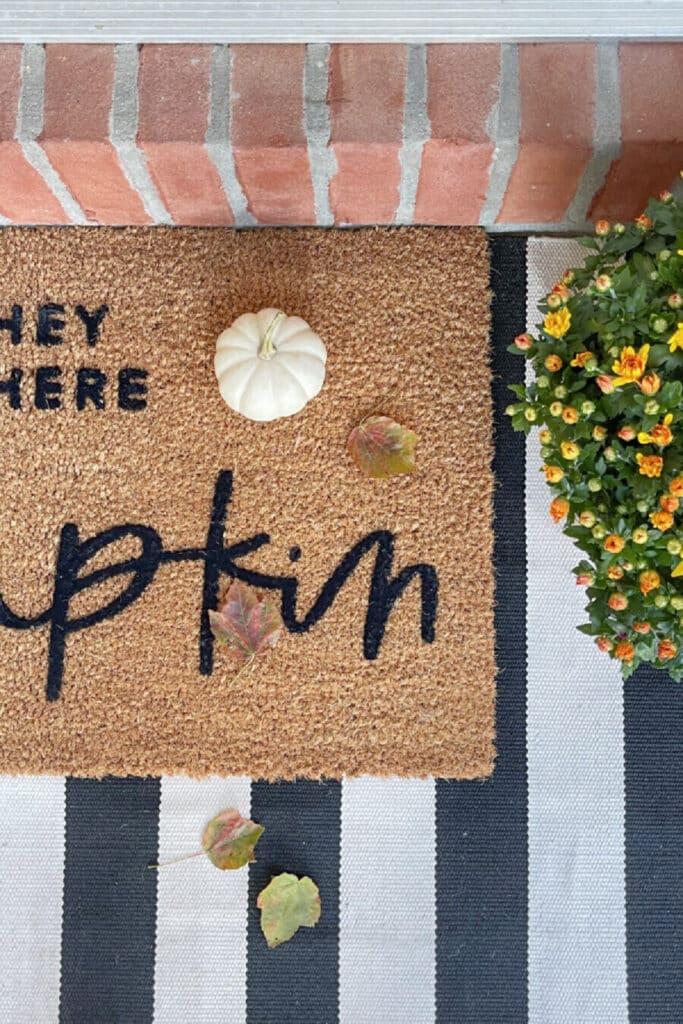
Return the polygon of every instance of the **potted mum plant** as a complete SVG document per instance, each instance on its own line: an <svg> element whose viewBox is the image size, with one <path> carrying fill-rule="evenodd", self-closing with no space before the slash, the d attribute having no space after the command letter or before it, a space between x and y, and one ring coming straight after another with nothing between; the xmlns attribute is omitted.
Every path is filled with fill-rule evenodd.
<svg viewBox="0 0 683 1024"><path fill-rule="evenodd" d="M535 375L531 384L511 387L518 400L507 408L514 428L527 432L539 426L543 472L551 491L550 513L585 556L574 569L577 585L586 586L588 621L578 628L593 637L598 647L620 663L626 680L642 662L666 669L676 681L683 676L683 207L668 190L652 201L632 225L599 221L594 236L580 240L589 252L582 268L568 269L539 306L543 318L535 334L520 334L509 348L530 360Z"/></svg>

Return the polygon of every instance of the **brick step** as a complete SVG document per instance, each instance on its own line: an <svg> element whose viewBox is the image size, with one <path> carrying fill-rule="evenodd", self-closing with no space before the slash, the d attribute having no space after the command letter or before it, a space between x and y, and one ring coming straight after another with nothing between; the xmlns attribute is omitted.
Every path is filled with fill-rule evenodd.
<svg viewBox="0 0 683 1024"><path fill-rule="evenodd" d="M513 44L262 44L228 46L192 44L0 44L0 216L4 222L24 224L360 224L385 223L480 224L501 229L583 230L588 218L632 219L650 195L670 186L683 162L683 43L554 42Z"/></svg>

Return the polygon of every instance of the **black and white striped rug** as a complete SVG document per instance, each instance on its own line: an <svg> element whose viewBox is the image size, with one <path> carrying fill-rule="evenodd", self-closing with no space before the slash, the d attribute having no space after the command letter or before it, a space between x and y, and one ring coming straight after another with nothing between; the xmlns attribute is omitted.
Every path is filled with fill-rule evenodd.
<svg viewBox="0 0 683 1024"><path fill-rule="evenodd" d="M0 778L0 1021L4 1024L404 1024L670 1024L682 1021L683 839L682 688L660 673L641 671L624 687L614 666L575 630L584 604L568 572L577 553L549 519L536 442L512 433L503 411L510 398L504 384L521 380L525 364L505 351L512 337L537 321L535 304L565 266L579 263L582 251L574 242L495 236L491 239L494 318L497 628L498 686L498 757L495 775L485 783L361 778L337 783L266 784L239 778L193 781L181 777L95 781L54 778ZM273 871L284 869L315 878L322 894L321 924L274 951L265 949L254 899ZM202 858L155 873L146 865L195 850L202 824L218 810L233 804L268 827L250 872L220 873Z"/></svg>

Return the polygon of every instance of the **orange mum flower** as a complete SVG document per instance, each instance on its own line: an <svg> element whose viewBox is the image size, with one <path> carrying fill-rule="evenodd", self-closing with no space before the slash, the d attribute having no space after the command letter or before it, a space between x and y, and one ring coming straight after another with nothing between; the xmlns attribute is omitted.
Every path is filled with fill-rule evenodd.
<svg viewBox="0 0 683 1024"><path fill-rule="evenodd" d="M571 361L569 366L583 368L593 357L593 353L588 351L584 351L577 354Z"/></svg>
<svg viewBox="0 0 683 1024"><path fill-rule="evenodd" d="M655 528L661 531L667 531L674 523L673 517L668 511L657 511L650 514L649 518Z"/></svg>
<svg viewBox="0 0 683 1024"><path fill-rule="evenodd" d="M661 584L661 579L658 573L654 570L647 570L641 574L639 580L640 588L643 595L645 596L653 590L657 589Z"/></svg>
<svg viewBox="0 0 683 1024"><path fill-rule="evenodd" d="M637 382L644 374L651 345L645 344L637 352L633 346L626 346L622 348L619 359L615 361L612 367L613 372L617 375L613 382L614 387Z"/></svg>
<svg viewBox="0 0 683 1024"><path fill-rule="evenodd" d="M609 579L617 581L623 578L624 574L624 570L621 566L617 565L612 565L607 570L607 575Z"/></svg>
<svg viewBox="0 0 683 1024"><path fill-rule="evenodd" d="M611 651L613 647L613 643L609 638L604 636L600 636L596 641L596 643L599 649L606 652Z"/></svg>
<svg viewBox="0 0 683 1024"><path fill-rule="evenodd" d="M653 443L661 447L666 446L672 442L674 435L669 426L673 419L673 413L668 413L662 422L655 425L649 434L641 431L638 435L638 440L640 444L644 444Z"/></svg>
<svg viewBox="0 0 683 1024"><path fill-rule="evenodd" d="M618 592L611 595L607 602L610 608L616 611L620 611L625 610L628 606L628 598L622 593Z"/></svg>
<svg viewBox="0 0 683 1024"><path fill-rule="evenodd" d="M634 645L627 641L621 641L616 647L614 651L616 658L629 664L632 662L635 655L635 650Z"/></svg>
<svg viewBox="0 0 683 1024"><path fill-rule="evenodd" d="M611 553L618 553L622 551L625 545L625 541L621 536L614 534L610 534L605 538L604 545L605 550Z"/></svg>
<svg viewBox="0 0 683 1024"><path fill-rule="evenodd" d="M618 432L618 437L622 440L626 442L633 440L636 436L636 432L634 428L630 426L626 426L621 428Z"/></svg>
<svg viewBox="0 0 683 1024"><path fill-rule="evenodd" d="M557 372L563 368L563 362L560 356L555 354L549 354L545 360L544 365L547 370L551 372Z"/></svg>
<svg viewBox="0 0 683 1024"><path fill-rule="evenodd" d="M672 479L669 485L669 490L670 494L679 497L683 496L683 476L679 476Z"/></svg>
<svg viewBox="0 0 683 1024"><path fill-rule="evenodd" d="M660 641L658 648L658 658L661 660L669 660L675 658L677 653L677 647L673 642L667 639L664 639Z"/></svg>
<svg viewBox="0 0 683 1024"><path fill-rule="evenodd" d="M652 478L661 476L663 466L663 459L659 456L651 455L645 456L638 452L635 457L639 467L639 474Z"/></svg>
<svg viewBox="0 0 683 1024"><path fill-rule="evenodd" d="M555 498L550 505L550 513L555 523L559 523L562 519L567 517L570 509L569 502L563 498Z"/></svg>
<svg viewBox="0 0 683 1024"><path fill-rule="evenodd" d="M562 418L564 422L571 425L577 423L579 419L579 415L578 410L572 407L566 407L562 413Z"/></svg>
<svg viewBox="0 0 683 1024"><path fill-rule="evenodd" d="M648 622L639 621L633 623L633 627L634 631L640 634L648 634L651 628Z"/></svg>
<svg viewBox="0 0 683 1024"><path fill-rule="evenodd" d="M679 508L680 502L678 497L667 495L662 495L659 500L660 507L667 512L674 513Z"/></svg>

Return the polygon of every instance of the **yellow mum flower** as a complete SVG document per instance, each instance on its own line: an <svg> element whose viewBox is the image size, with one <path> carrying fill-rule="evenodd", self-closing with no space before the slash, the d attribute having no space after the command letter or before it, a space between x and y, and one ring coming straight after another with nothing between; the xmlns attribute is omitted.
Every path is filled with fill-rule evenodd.
<svg viewBox="0 0 683 1024"><path fill-rule="evenodd" d="M571 361L570 365L573 367L583 368L590 360L594 358L593 353L589 351L582 351L575 356Z"/></svg>
<svg viewBox="0 0 683 1024"><path fill-rule="evenodd" d="M552 465L547 465L543 467L547 481L552 484L560 482L564 476L564 472L560 467Z"/></svg>
<svg viewBox="0 0 683 1024"><path fill-rule="evenodd" d="M561 451L564 458L570 461L576 460L580 453L580 446L574 442L565 441L561 443Z"/></svg>
<svg viewBox="0 0 683 1024"><path fill-rule="evenodd" d="M571 324L571 312L565 305L560 311L547 313L544 319L543 327L545 332L552 337L559 339L563 337L569 329Z"/></svg>
<svg viewBox="0 0 683 1024"><path fill-rule="evenodd" d="M670 352L674 352L678 348L683 349L683 322L677 322L677 329L669 339L668 343Z"/></svg>
<svg viewBox="0 0 683 1024"><path fill-rule="evenodd" d="M638 443L643 444L653 443L662 447L666 446L673 441L674 435L669 426L673 419L673 414L669 413L664 417L663 422L655 425L650 433L642 432L638 433Z"/></svg>
<svg viewBox="0 0 683 1024"><path fill-rule="evenodd" d="M638 381L644 374L650 349L650 344L644 344L637 353L633 346L626 346L622 348L619 359L614 362L612 369L617 376L612 382L614 387Z"/></svg>

